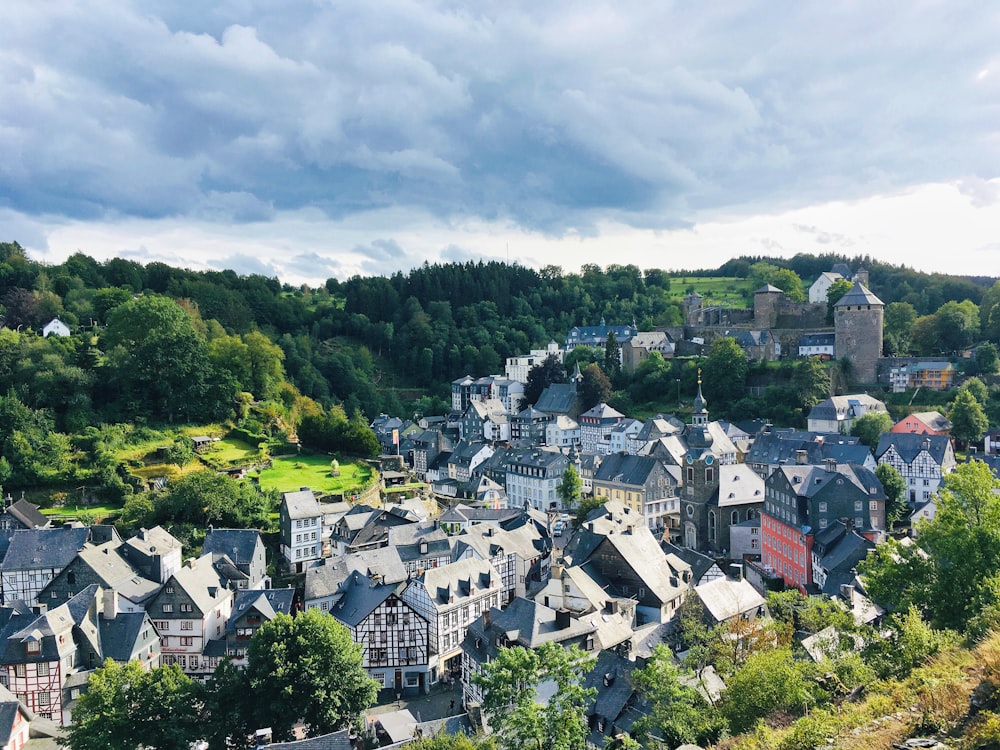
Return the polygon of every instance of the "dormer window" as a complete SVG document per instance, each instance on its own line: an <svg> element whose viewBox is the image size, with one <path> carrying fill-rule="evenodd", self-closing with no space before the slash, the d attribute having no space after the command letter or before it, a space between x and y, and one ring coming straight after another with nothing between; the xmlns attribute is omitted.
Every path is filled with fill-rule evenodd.
<svg viewBox="0 0 1000 750"><path fill-rule="evenodd" d="M28 654L36 654L40 653L40 642L36 640L29 640L26 644L26 649Z"/></svg>

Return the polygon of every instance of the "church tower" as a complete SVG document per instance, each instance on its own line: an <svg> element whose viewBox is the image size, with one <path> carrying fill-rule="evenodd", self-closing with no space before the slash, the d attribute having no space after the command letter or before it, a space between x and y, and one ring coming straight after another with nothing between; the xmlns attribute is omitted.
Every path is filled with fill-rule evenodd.
<svg viewBox="0 0 1000 750"><path fill-rule="evenodd" d="M856 383L869 384L877 382L878 364L882 349L884 317L884 303L860 282L856 282L853 288L834 305L835 331L835 355L837 359L846 358L853 366L848 379Z"/></svg>
<svg viewBox="0 0 1000 750"><path fill-rule="evenodd" d="M709 549L718 537L719 520L717 509L710 507L718 492L719 482L718 458L715 450L714 437L709 425L708 405L702 393L701 374L699 370L698 389L693 405L692 422L686 433L688 448L683 469L684 485L680 504L681 540L683 545L701 551Z"/></svg>

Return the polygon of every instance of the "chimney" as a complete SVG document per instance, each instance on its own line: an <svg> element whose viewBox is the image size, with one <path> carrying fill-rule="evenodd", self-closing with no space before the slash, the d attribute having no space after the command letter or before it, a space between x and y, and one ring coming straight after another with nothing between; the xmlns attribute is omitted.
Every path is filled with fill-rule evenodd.
<svg viewBox="0 0 1000 750"><path fill-rule="evenodd" d="M733 563L728 566L727 572L727 576L730 580L739 581L742 579L742 565L738 563Z"/></svg>
<svg viewBox="0 0 1000 750"><path fill-rule="evenodd" d="M184 561L184 565L189 568L193 569L195 567L196 559L197 558L190 557L192 558L188 558Z"/></svg>
<svg viewBox="0 0 1000 750"><path fill-rule="evenodd" d="M808 451L804 449L799 449L795 451L796 463L800 465L804 465L808 463Z"/></svg>
<svg viewBox="0 0 1000 750"><path fill-rule="evenodd" d="M922 441L922 449L929 452L931 445L931 441L929 436L925 436Z"/></svg>
<svg viewBox="0 0 1000 750"><path fill-rule="evenodd" d="M255 733L256 748L260 748L265 747L271 744L272 734L272 728L268 727L266 728L258 729Z"/></svg>
<svg viewBox="0 0 1000 750"><path fill-rule="evenodd" d="M115 620L119 613L118 606L117 595L115 591L111 590L103 590L103 618L110 621Z"/></svg>
<svg viewBox="0 0 1000 750"><path fill-rule="evenodd" d="M488 606L482 614L484 629L489 627L490 623L491 615L491 610Z"/></svg>
<svg viewBox="0 0 1000 750"><path fill-rule="evenodd" d="M571 621L570 611L566 609L558 609L555 614L555 622L557 630L562 630L570 627Z"/></svg>
<svg viewBox="0 0 1000 750"><path fill-rule="evenodd" d="M826 471L830 473L837 473L837 460L834 458L826 458L825 463Z"/></svg>

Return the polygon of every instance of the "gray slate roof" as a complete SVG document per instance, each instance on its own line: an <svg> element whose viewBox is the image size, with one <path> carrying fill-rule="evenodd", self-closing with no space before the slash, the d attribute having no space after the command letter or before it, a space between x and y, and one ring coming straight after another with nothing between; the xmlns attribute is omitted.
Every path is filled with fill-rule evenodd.
<svg viewBox="0 0 1000 750"><path fill-rule="evenodd" d="M348 729L338 731L317 737L297 741L273 743L267 746L268 750L353 750Z"/></svg>
<svg viewBox="0 0 1000 750"><path fill-rule="evenodd" d="M3 561L3 570L29 570L43 568L64 569L84 547L89 537L89 529L85 527L75 528L62 527L54 529L35 529L19 530L14 533Z"/></svg>
<svg viewBox="0 0 1000 750"><path fill-rule="evenodd" d="M273 619L278 613L291 614L295 592L295 588L282 588L280 589L250 590L239 591L236 595L232 612L227 625L227 632L233 631L236 621L248 611L252 609L259 611L264 618L268 620Z"/></svg>
<svg viewBox="0 0 1000 750"><path fill-rule="evenodd" d="M577 396L575 388L570 384L552 384L545 388L535 404L535 409L548 414L569 414L573 412Z"/></svg>
<svg viewBox="0 0 1000 750"><path fill-rule="evenodd" d="M951 446L950 437L945 435L924 435L912 433L891 433L884 433L880 438L875 453L876 459L881 458L890 447L895 447L896 451L907 464L911 463L925 448L932 459L940 466L943 462Z"/></svg>
<svg viewBox="0 0 1000 750"><path fill-rule="evenodd" d="M835 304L835 308L850 306L865 305L875 305L884 306L883 302L865 286L859 282L855 282L853 288L849 291Z"/></svg>
<svg viewBox="0 0 1000 750"><path fill-rule="evenodd" d="M248 565L253 559L258 543L262 543L259 532L255 529L217 529L210 527L206 534L202 549L202 554L225 555L234 563L238 565Z"/></svg>

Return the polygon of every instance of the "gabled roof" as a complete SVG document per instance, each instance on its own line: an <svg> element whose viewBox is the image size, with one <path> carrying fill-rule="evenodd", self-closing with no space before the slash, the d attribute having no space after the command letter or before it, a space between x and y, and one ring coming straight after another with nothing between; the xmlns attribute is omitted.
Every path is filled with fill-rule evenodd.
<svg viewBox="0 0 1000 750"><path fill-rule="evenodd" d="M639 486L645 485L660 464L658 460L651 457L619 453L609 455L605 458L595 472L593 477L594 481Z"/></svg>
<svg viewBox="0 0 1000 750"><path fill-rule="evenodd" d="M887 410L883 402L867 394L853 394L855 395L833 396L813 406L808 416L808 420L838 420L855 418L871 411L886 413Z"/></svg>
<svg viewBox="0 0 1000 750"><path fill-rule="evenodd" d="M49 525L49 521L44 515L39 512L39 506L31 503L24 499L20 499L6 508L6 512L14 517L28 529L45 527Z"/></svg>
<svg viewBox="0 0 1000 750"><path fill-rule="evenodd" d="M263 546L259 531L255 529L216 529L211 526L206 534L202 549L202 554L225 555L236 565L246 565L252 561L259 546Z"/></svg>
<svg viewBox="0 0 1000 750"><path fill-rule="evenodd" d="M835 333L810 333L800 336L798 343L798 347L813 346L834 346L835 342Z"/></svg>
<svg viewBox="0 0 1000 750"><path fill-rule="evenodd" d="M227 632L232 632L237 621L249 611L254 610L258 612L267 620L273 619L278 613L291 614L295 592L295 588L280 588L282 589L246 590L237 593L234 602L232 613L227 624Z"/></svg>
<svg viewBox="0 0 1000 750"><path fill-rule="evenodd" d="M952 428L952 423L944 415L937 411L929 411L925 412L916 412L910 415L912 417L920 421L929 428L935 431L946 432Z"/></svg>
<svg viewBox="0 0 1000 750"><path fill-rule="evenodd" d="M163 555L172 550L182 548L182 543L159 525L150 529L141 529L137 534L125 541L125 545L148 557L155 554Z"/></svg>
<svg viewBox="0 0 1000 750"><path fill-rule="evenodd" d="M343 583L341 599L329 610L332 615L349 627L356 627L368 617L374 610L391 596L399 594L406 585L402 583L378 583L357 571L353 571Z"/></svg>
<svg viewBox="0 0 1000 750"><path fill-rule="evenodd" d="M192 601L201 613L206 613L230 597L232 593L226 586L226 582L219 574L213 565L212 554L207 554L197 559L187 561L170 579L176 587L183 591Z"/></svg>
<svg viewBox="0 0 1000 750"><path fill-rule="evenodd" d="M765 284L765 285L755 290L753 294L766 293L784 293L783 290L771 284Z"/></svg>
<svg viewBox="0 0 1000 750"><path fill-rule="evenodd" d="M83 565L90 569L104 588L113 590L133 602L140 603L152 596L159 590L161 584L143 577L121 554L123 545L113 542L108 542L100 545L88 545L78 553L77 558Z"/></svg>
<svg viewBox="0 0 1000 750"><path fill-rule="evenodd" d="M477 590L500 586L501 579L488 561L471 558L467 558L442 566L426 570L419 578L422 582L435 608L450 608L457 602L472 595L472 586Z"/></svg>
<svg viewBox="0 0 1000 750"><path fill-rule="evenodd" d="M633 674L639 665L611 651L602 651L598 656L594 666L584 677L584 689L594 689L596 693L586 710L586 714L599 717L606 721L605 731L594 729L588 737L588 745L603 748L613 725L617 731L629 731L637 719L644 715L646 711L636 707L636 691L632 681Z"/></svg>
<svg viewBox="0 0 1000 750"><path fill-rule="evenodd" d="M317 737L296 741L273 743L267 746L268 750L354 750L350 737L350 730L346 729Z"/></svg>
<svg viewBox="0 0 1000 750"><path fill-rule="evenodd" d="M624 418L623 414L607 404L602 402L594 406L590 409L580 415L581 419L587 418L596 419L603 421L619 421Z"/></svg>
<svg viewBox="0 0 1000 750"><path fill-rule="evenodd" d="M151 629L152 625L148 619L145 612L119 612L114 618L109 620L102 616L98 617L98 625L103 658L110 658L120 663L125 663L136 657L136 646L140 644L143 628ZM105 595L114 595L114 592L105 592Z"/></svg>
<svg viewBox="0 0 1000 750"><path fill-rule="evenodd" d="M952 451L950 437L946 435L938 435L907 433L889 433L882 434L875 452L876 459L880 459L892 446L906 464L910 464L925 449L931 459L940 467Z"/></svg>
<svg viewBox="0 0 1000 750"><path fill-rule="evenodd" d="M555 415L572 413L576 402L577 392L571 384L556 383L548 386L544 389L535 404L535 408L543 412Z"/></svg>
<svg viewBox="0 0 1000 750"><path fill-rule="evenodd" d="M682 560L690 566L693 584L697 585L705 574L715 565L717 565L715 560L708 556L698 552L692 548L676 546L665 540L661 540L660 545L664 552L669 555L674 555Z"/></svg>
<svg viewBox="0 0 1000 750"><path fill-rule="evenodd" d="M728 577L723 577L695 586L695 591L706 608L715 620L720 623L741 614L755 612L766 604L763 597L744 579L734 580Z"/></svg>
<svg viewBox="0 0 1000 750"><path fill-rule="evenodd" d="M84 547L89 537L89 529L85 527L61 527L53 529L28 529L15 531L3 561L3 567L5 571L47 568L60 570L66 567Z"/></svg>
<svg viewBox="0 0 1000 750"><path fill-rule="evenodd" d="M723 464L718 467L719 476L718 503L719 507L737 506L755 503L763 503L765 495L764 491L765 487L764 480L746 464Z"/></svg>
<svg viewBox="0 0 1000 750"><path fill-rule="evenodd" d="M287 508L288 517L293 520L321 516L322 512L313 492L307 488L296 491L283 493L282 500Z"/></svg>

